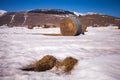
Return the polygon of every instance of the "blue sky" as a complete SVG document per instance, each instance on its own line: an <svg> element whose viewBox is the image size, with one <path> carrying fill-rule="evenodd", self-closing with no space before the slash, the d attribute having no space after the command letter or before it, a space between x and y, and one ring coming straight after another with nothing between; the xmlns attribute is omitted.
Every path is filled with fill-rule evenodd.
<svg viewBox="0 0 120 80"><path fill-rule="evenodd" d="M48 8L63 9L72 11L81 12L79 13L95 12L107 14L113 16L119 17L120 19L120 0L0 0L0 9L8 11L19 11L28 10L35 9Z"/></svg>

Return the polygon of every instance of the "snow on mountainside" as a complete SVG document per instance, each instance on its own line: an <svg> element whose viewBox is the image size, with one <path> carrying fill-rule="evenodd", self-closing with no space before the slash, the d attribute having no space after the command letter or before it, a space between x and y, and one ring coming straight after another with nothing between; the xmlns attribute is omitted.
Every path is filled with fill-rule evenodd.
<svg viewBox="0 0 120 80"><path fill-rule="evenodd" d="M87 12L86 15L94 15L99 13L93 12Z"/></svg>
<svg viewBox="0 0 120 80"><path fill-rule="evenodd" d="M93 12L88 12L84 14L82 13L77 12L73 12L76 16L80 16L93 15L104 15L104 14Z"/></svg>
<svg viewBox="0 0 120 80"><path fill-rule="evenodd" d="M86 15L78 12L73 12L76 16L84 15Z"/></svg>
<svg viewBox="0 0 120 80"><path fill-rule="evenodd" d="M83 15L105 15L105 14L94 12L87 12L87 13Z"/></svg>
<svg viewBox="0 0 120 80"><path fill-rule="evenodd" d="M1 16L8 11L0 10L0 16Z"/></svg>

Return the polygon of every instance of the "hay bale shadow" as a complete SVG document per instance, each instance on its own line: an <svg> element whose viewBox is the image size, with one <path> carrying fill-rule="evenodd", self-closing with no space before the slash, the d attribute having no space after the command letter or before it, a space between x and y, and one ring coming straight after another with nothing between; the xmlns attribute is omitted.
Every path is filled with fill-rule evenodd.
<svg viewBox="0 0 120 80"><path fill-rule="evenodd" d="M50 36L62 36L62 34L43 34L41 35Z"/></svg>

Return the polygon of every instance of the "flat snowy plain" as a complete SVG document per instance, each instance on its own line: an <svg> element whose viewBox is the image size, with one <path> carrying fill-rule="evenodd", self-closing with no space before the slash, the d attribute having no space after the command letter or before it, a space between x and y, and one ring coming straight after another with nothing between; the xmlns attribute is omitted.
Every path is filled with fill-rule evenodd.
<svg viewBox="0 0 120 80"><path fill-rule="evenodd" d="M41 35L44 34L59 34L60 32L59 28L54 28L42 29L44 28L38 29L29 29L21 27L17 27L9 28L5 26L1 26L0 29L0 80L120 80L120 30L117 29L117 27L110 26L108 27L102 27L96 28L88 27L87 30L88 32L85 33L85 35L73 36L53 36ZM79 60L78 64L77 64L69 75L63 74L59 74L58 76L54 70L50 70L43 72L26 71L22 71L21 68L23 68L35 62L40 59L45 55L47 55L47 54L55 56L58 59L63 59L68 56L71 56L76 58Z"/></svg>

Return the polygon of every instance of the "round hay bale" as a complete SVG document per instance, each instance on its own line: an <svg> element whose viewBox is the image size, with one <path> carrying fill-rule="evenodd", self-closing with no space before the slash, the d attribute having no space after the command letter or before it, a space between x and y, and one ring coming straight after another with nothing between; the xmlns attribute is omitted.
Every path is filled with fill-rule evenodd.
<svg viewBox="0 0 120 80"><path fill-rule="evenodd" d="M61 19L60 28L61 34L64 36L75 36L80 35L80 34L82 31L82 29L80 21L76 18L66 18L62 20Z"/></svg>

